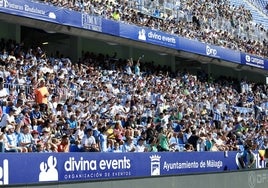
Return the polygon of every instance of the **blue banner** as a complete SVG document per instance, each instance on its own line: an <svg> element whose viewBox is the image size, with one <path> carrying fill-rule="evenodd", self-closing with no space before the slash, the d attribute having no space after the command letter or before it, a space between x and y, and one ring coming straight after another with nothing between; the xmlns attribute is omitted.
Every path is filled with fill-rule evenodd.
<svg viewBox="0 0 268 188"><path fill-rule="evenodd" d="M0 12L21 16L34 19L50 22L56 23L64 25L69 26L80 28L92 31L96 31L118 36L119 34L119 23L110 20L106 20L99 16L92 15L67 9L41 3L33 2L25 0L18 1L16 0L0 0Z"/></svg>
<svg viewBox="0 0 268 188"><path fill-rule="evenodd" d="M162 153L28 153L12 154L4 153L0 155L0 185L25 184L56 181L58 182L75 181L85 181L124 178L131 178L155 176L168 175L173 175L210 172L222 172L228 170L237 170L238 168L236 161L237 152L229 152L227 156L225 152L164 152Z"/></svg>
<svg viewBox="0 0 268 188"><path fill-rule="evenodd" d="M62 13L61 13L63 9L59 7L51 6L47 5L43 3L39 3L23 0L19 1L15 0L0 0L0 12L17 15L40 20L56 23L61 23L62 17Z"/></svg>
<svg viewBox="0 0 268 188"><path fill-rule="evenodd" d="M177 50L187 51L185 52L190 52L202 55L207 56L214 58L222 59L228 61L236 63L240 63L240 52L221 47L203 43L195 40L192 40L180 37L179 40L179 49Z"/></svg>
<svg viewBox="0 0 268 188"><path fill-rule="evenodd" d="M174 48L177 49L179 41L177 36L169 34L163 32L150 29L146 28L139 27L134 25L120 23L119 27L120 29L119 33L120 37L128 38L129 39L144 42L153 44L170 48Z"/></svg>
<svg viewBox="0 0 268 188"><path fill-rule="evenodd" d="M113 20L102 19L102 32L110 35L119 36L119 22L111 21Z"/></svg>
<svg viewBox="0 0 268 188"><path fill-rule="evenodd" d="M248 54L244 53L241 53L241 62L242 64L251 66L256 67L261 69L265 69L268 70L268 64L267 66L268 61L264 59L263 58Z"/></svg>

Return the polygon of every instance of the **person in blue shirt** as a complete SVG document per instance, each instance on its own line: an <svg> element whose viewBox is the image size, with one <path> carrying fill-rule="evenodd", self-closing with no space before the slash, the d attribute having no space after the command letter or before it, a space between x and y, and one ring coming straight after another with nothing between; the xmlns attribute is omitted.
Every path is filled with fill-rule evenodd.
<svg viewBox="0 0 268 188"><path fill-rule="evenodd" d="M72 129L76 129L78 126L78 122L75 115L73 113L70 117L70 118L67 119L66 123L69 124L69 128Z"/></svg>

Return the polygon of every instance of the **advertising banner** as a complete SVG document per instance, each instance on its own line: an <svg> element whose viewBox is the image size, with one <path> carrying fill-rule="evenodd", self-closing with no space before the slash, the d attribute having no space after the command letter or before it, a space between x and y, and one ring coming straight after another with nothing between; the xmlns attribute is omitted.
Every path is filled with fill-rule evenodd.
<svg viewBox="0 0 268 188"><path fill-rule="evenodd" d="M214 58L221 59L232 62L236 63L240 63L240 52L221 47L203 43L196 40L192 40L181 37L179 37L179 49L177 50L187 51L185 52L190 52L202 55L207 56Z"/></svg>
<svg viewBox="0 0 268 188"><path fill-rule="evenodd" d="M244 53L241 53L241 64L247 65L262 69L268 69L267 60L263 59L263 58L248 54Z"/></svg>
<svg viewBox="0 0 268 188"><path fill-rule="evenodd" d="M23 0L18 1L16 0L0 0L0 12L26 17L55 23L61 23L62 17L62 8L53 6L50 6L43 3L39 3Z"/></svg>
<svg viewBox="0 0 268 188"><path fill-rule="evenodd" d="M173 48L177 49L178 47L178 37L174 35L169 34L159 31L146 28L144 28L129 24L120 23L119 29L120 29L119 33L120 37L128 38L129 39L147 43L149 43L153 44L170 48Z"/></svg>
<svg viewBox="0 0 268 188"><path fill-rule="evenodd" d="M0 155L0 185L25 184L43 182L51 182L56 181L60 182L71 181L91 181L107 179L147 177L151 176L174 175L190 174L195 173L220 172L228 170L237 170L238 167L236 161L237 152L229 152L227 156L225 152L164 152L162 153L27 153L13 154L4 153Z"/></svg>
<svg viewBox="0 0 268 188"><path fill-rule="evenodd" d="M71 10L42 3L33 2L25 0L18 1L16 0L0 0L0 12L21 16L34 19L50 22L57 23L63 25L75 27L92 31L102 32L113 35L119 35L119 24L113 21L106 20L99 16L94 15L90 15L86 13Z"/></svg>

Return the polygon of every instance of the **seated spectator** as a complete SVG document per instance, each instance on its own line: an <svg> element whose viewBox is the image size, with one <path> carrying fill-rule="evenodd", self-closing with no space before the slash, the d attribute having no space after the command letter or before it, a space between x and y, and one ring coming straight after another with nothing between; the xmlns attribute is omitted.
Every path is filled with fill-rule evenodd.
<svg viewBox="0 0 268 188"><path fill-rule="evenodd" d="M70 150L70 143L68 135L64 135L61 137L61 141L60 143L57 147L57 151L60 152L69 152Z"/></svg>
<svg viewBox="0 0 268 188"><path fill-rule="evenodd" d="M148 150L148 149L145 144L145 140L142 136L140 139L139 137L136 147L135 152L147 152Z"/></svg>
<svg viewBox="0 0 268 188"><path fill-rule="evenodd" d="M115 142L114 145L114 146L110 151L110 152L115 153L122 153L123 152L119 142Z"/></svg>
<svg viewBox="0 0 268 188"><path fill-rule="evenodd" d="M18 143L18 133L17 133L14 131L15 129L13 125L7 125L6 129L5 138L6 142L5 140L5 152L27 152L27 148L25 147L19 146Z"/></svg>
<svg viewBox="0 0 268 188"><path fill-rule="evenodd" d="M27 152L32 152L33 150L34 139L31 133L30 134L30 130L29 126L25 125L22 127L22 131L18 136L18 145L21 147L27 148Z"/></svg>
<svg viewBox="0 0 268 188"><path fill-rule="evenodd" d="M136 149L134 144L133 141L133 137L129 136L127 138L126 136L126 141L124 143L122 148L123 152L135 152Z"/></svg>
<svg viewBox="0 0 268 188"><path fill-rule="evenodd" d="M81 142L82 148L84 152L89 152L92 146L93 143L96 147L96 141L94 136L93 135L93 130L89 128L89 129L86 130L86 133Z"/></svg>

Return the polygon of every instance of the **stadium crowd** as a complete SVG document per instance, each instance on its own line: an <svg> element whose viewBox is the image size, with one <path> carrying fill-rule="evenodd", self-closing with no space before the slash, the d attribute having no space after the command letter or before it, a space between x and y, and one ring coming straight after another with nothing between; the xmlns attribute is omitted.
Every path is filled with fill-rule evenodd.
<svg viewBox="0 0 268 188"><path fill-rule="evenodd" d="M1 101L0 116L0 125L1 129L0 146L2 152L141 152L172 151L176 152L191 151L223 151L240 150L245 146L255 150L268 148L268 122L266 109L267 93L267 86L250 82L246 80L239 81L231 78L221 77L216 79L202 71L195 75L190 74L187 70L170 71L168 67L160 67L143 61L142 56L136 60L131 59L121 59L116 55L96 54L85 51L77 63L63 56L47 57L40 47L29 49L15 41L2 39L0 43L1 52L0 57L0 97Z"/></svg>
<svg viewBox="0 0 268 188"><path fill-rule="evenodd" d="M108 19L113 19L118 21L141 26L148 27L152 29L164 31L169 33L215 45L221 46L232 49L264 57L268 57L268 30L261 24L255 23L249 10L242 6L237 7L233 5L228 1L216 0L201 0L197 1L191 0L179 0L176 5L172 5L172 7L176 7L177 10L169 13L163 12L158 1L141 1L128 0L123 1L94 0L96 1L85 0L81 1L77 0L72 1L68 0L43 0L47 3L94 15L101 16ZM154 6L151 5L155 2Z"/></svg>

